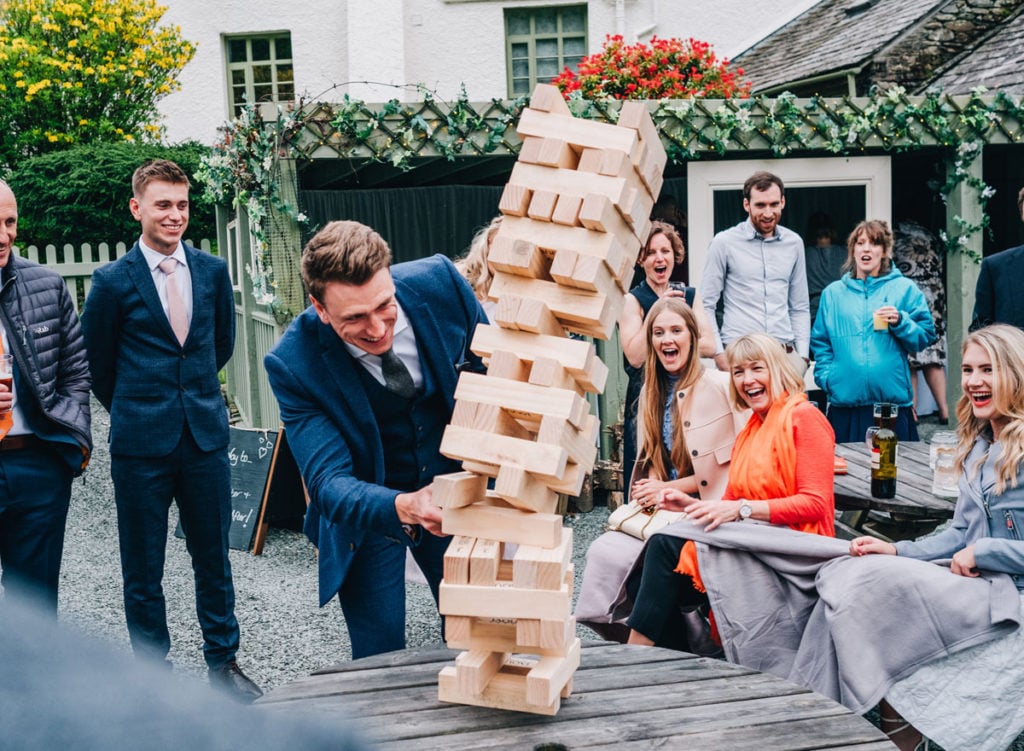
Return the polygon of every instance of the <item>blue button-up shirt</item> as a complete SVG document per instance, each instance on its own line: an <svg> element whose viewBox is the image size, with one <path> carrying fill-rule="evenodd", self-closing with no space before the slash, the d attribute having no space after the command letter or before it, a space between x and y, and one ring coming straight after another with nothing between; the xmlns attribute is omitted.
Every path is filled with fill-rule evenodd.
<svg viewBox="0 0 1024 751"><path fill-rule="evenodd" d="M772 236L764 239L748 219L743 222L716 235L711 244L699 291L716 335L716 351L720 352L732 340L748 333L765 332L785 344L792 345L801 356L809 357L810 315L803 242L799 235L779 225ZM719 298L723 299L723 320L720 331L716 321L716 309Z"/></svg>

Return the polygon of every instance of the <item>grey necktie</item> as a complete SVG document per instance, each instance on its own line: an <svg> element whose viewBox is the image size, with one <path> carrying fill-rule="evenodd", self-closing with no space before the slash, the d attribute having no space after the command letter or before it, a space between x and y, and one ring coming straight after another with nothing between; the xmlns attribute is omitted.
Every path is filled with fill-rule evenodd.
<svg viewBox="0 0 1024 751"><path fill-rule="evenodd" d="M383 374L386 388L391 392L403 398L411 398L416 395L417 390L410 372L400 358L394 353L393 349L389 349L381 357Z"/></svg>

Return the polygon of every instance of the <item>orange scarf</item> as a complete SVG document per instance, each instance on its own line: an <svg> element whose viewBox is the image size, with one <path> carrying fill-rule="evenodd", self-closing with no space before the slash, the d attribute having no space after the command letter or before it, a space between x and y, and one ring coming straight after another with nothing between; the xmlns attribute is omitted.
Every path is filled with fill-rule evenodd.
<svg viewBox="0 0 1024 751"><path fill-rule="evenodd" d="M735 497L758 500L787 497L796 494L796 452L792 415L794 410L807 399L803 392L792 396L785 394L774 402L764 420L755 412L737 437L733 448L729 470L729 493ZM695 545L689 540L682 549L676 572L691 576L698 591L705 591L699 572ZM798 531L830 535L819 522L806 522L792 527Z"/></svg>

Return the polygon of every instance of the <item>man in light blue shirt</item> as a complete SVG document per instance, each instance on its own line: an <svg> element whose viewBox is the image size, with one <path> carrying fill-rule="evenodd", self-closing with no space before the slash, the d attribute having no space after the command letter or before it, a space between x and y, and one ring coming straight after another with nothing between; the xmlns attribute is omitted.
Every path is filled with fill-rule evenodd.
<svg viewBox="0 0 1024 751"><path fill-rule="evenodd" d="M800 375L806 371L809 354L810 317L803 241L798 234L778 224L785 204L784 185L778 176L764 171L753 174L743 185L743 205L749 219L717 234L711 243L700 290L704 305L715 328L716 342L715 362L719 369L727 370L724 348L730 341L748 333L765 332L779 340L786 348ZM716 320L716 309L719 299L723 300L723 319L720 330Z"/></svg>

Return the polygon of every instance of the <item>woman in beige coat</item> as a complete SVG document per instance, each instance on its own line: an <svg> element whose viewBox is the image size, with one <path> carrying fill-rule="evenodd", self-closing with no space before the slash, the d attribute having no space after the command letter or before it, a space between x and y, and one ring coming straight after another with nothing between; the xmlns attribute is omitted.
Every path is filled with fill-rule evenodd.
<svg viewBox="0 0 1024 751"><path fill-rule="evenodd" d="M663 490L670 487L706 499L720 499L727 483L729 461L734 440L749 416L749 410L737 411L729 398L729 374L702 368L699 357L699 327L693 311L681 298L665 297L656 302L646 318L645 329L647 348L644 381L638 408L638 457L631 473L631 503L644 508L655 508ZM577 620L605 637L625 642L629 630L622 621L612 620L611 611L627 575L642 548L643 540L612 530L599 537L588 550L576 615Z"/></svg>

